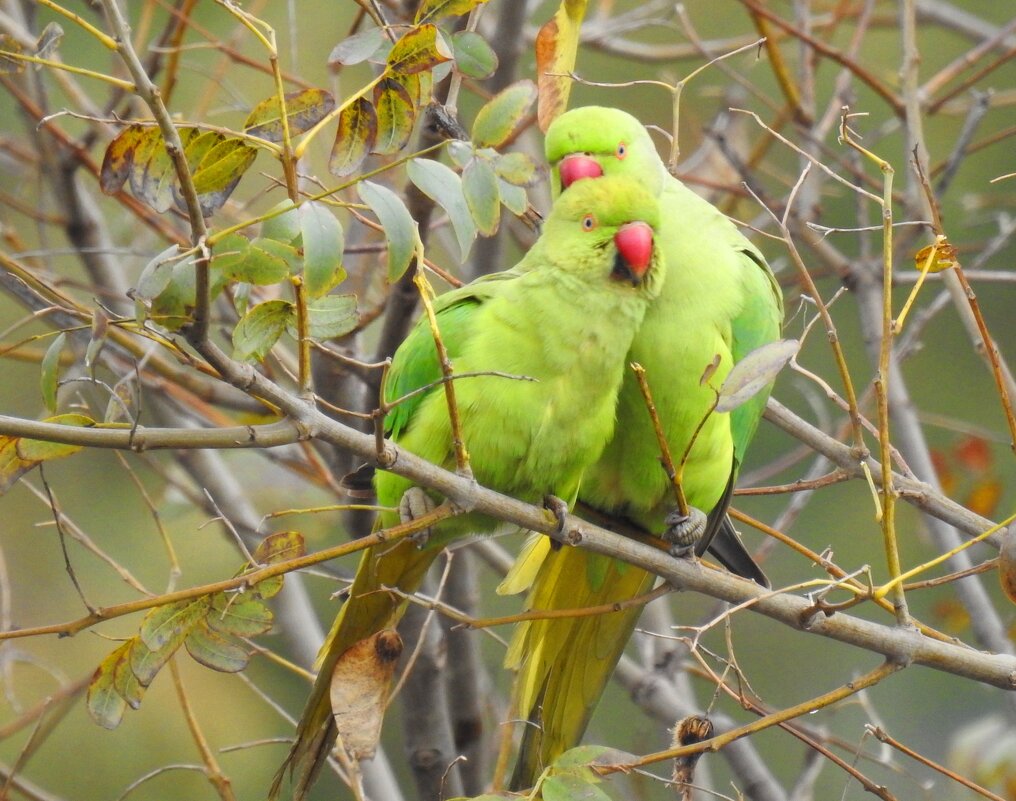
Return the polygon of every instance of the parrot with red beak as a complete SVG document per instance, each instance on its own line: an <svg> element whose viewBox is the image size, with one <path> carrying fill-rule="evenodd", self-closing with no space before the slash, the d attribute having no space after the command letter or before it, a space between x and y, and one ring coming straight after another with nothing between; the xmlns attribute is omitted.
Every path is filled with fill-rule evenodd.
<svg viewBox="0 0 1016 801"><path fill-rule="evenodd" d="M591 106L568 111L549 125L545 145L554 195L567 194L621 176L632 178L659 198L661 219L655 246L662 251L667 275L660 297L652 303L625 359L642 364L674 462L686 454L681 485L689 507L687 515L676 512L673 485L661 466L658 440L635 374L626 372L620 392L614 434L598 461L586 471L579 493L581 505L663 537L677 554L710 552L729 570L768 587L767 579L743 545L726 514L737 473L766 404L768 388L729 413L713 412L716 392L734 364L750 352L779 338L784 313L781 292L763 256L721 212L669 174L643 124L621 110ZM512 717L526 721L511 788L517 790L532 786L544 768L581 739L598 700L638 620L641 608L633 607L603 615L531 619L518 624L505 663L516 670ZM547 537L531 538L499 591L509 593L529 588L529 610L575 609L629 600L651 590L656 577L637 568L579 548L551 549Z"/></svg>
<svg viewBox="0 0 1016 801"><path fill-rule="evenodd" d="M485 276L432 301L441 338L456 374L471 374L454 383L461 437L469 453L472 473L479 484L534 504L551 497L572 505L585 471L596 462L613 434L616 406L631 343L652 300L660 294L664 272L655 242L659 222L658 199L630 178L604 178L575 186L556 201L539 239L514 269ZM424 539L406 539L365 549L351 588L318 657L318 673L287 762L277 775L270 798L278 797L287 764L293 778L294 798L302 798L337 738L328 697L333 674L343 652L379 631L396 626L406 608L406 597L418 589L429 566L449 541L469 535L490 533L504 524L472 511L436 523ZM395 354L385 384L386 432L397 447L448 469L456 469L452 424L433 332L426 317L420 319ZM376 528L390 528L440 499L399 474L378 470L374 477L378 503L389 509L379 514Z"/></svg>

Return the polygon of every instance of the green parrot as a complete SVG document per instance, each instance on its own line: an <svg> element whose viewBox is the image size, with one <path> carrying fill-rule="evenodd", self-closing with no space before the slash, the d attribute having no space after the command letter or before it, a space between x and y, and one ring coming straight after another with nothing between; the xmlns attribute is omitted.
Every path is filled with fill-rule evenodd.
<svg viewBox="0 0 1016 801"><path fill-rule="evenodd" d="M470 454L472 471L479 484L535 504L549 497L573 504L584 471L597 459L613 433L617 397L625 367L625 356L651 300L659 294L664 272L654 241L659 216L657 198L629 178L615 177L575 187L556 202L535 245L512 270L491 274L437 298L433 305L440 334L457 374L499 372L527 380L492 375L470 376L454 382L462 436ZM380 590L387 586L412 594L444 544L457 537L493 531L503 524L477 512L443 520L431 529L425 543L406 540L365 550L346 600L318 656L318 674L287 762L300 798L328 754L336 734L329 703L329 682L339 657L354 644L399 622L406 604L404 597ZM398 447L451 470L456 467L451 426L438 355L426 316L416 324L394 356L384 391L389 404L419 389L430 387L395 406L386 418L386 431ZM408 478L377 470L374 480L379 504L393 509L378 516L377 528L398 524L400 502L421 492ZM285 764L276 777L272 795L278 794Z"/></svg>
<svg viewBox="0 0 1016 801"><path fill-rule="evenodd" d="M552 172L552 191L564 197L588 184L628 175L659 196L661 224L657 241L668 273L661 295L650 307L625 360L642 364L675 463L688 451L681 484L691 513L677 514L672 483L661 466L658 441L635 375L628 371L619 394L615 432L598 462L586 471L578 498L583 505L656 534L662 531L677 553L710 551L731 571L768 587L765 576L750 557L726 515L736 475L766 404L768 389L729 413L709 413L730 367L754 349L779 339L783 315L782 294L762 255L723 214L668 173L643 125L629 114L612 108L582 107L562 114L548 129L544 147ZM527 621L517 626L505 664L518 670L513 697L513 717L527 720L511 785L514 790L532 786L542 770L563 752L579 743L599 698L642 612L637 607L604 615ZM527 607L542 610L588 607L631 599L652 589L654 575L578 548L551 550L548 538L531 538L500 591L514 593L531 586Z"/></svg>

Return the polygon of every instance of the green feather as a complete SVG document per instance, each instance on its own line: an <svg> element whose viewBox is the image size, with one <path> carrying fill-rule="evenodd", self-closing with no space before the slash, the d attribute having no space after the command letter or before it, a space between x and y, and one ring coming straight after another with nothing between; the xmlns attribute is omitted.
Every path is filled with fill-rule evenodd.
<svg viewBox="0 0 1016 801"><path fill-rule="evenodd" d="M615 280L618 252L614 236L625 223L640 220L655 229L659 220L657 199L633 180L599 181L563 197L552 210L540 239L515 269L483 278L438 298L434 303L437 326L457 373L488 373L454 382L463 438L471 456L471 468L478 483L535 504L550 494L573 501L584 471L597 459L613 431L616 396L622 380L626 353L649 304L659 293L663 267L655 255L641 282ZM288 760L298 799L307 790L336 736L329 707L329 685L336 662L349 647L383 628L397 625L405 607L404 595L417 590L440 545L456 537L493 531L499 522L472 512L434 525L426 548L406 540L365 550L348 596L319 655L319 671ZM384 395L390 402L418 389L424 390L391 411L385 423L398 447L450 470L456 468L446 396L440 384L441 371L428 320L419 321L394 356ZM374 479L380 505L395 509L412 482L393 473L378 470ZM389 527L399 521L395 511L381 513L377 526ZM282 769L271 791L273 799L281 791ZM489 374L494 371L528 379L517 380ZM396 587L401 594L386 593L383 587Z"/></svg>
<svg viewBox="0 0 1016 801"><path fill-rule="evenodd" d="M582 153L598 161L604 178L579 180L560 195L564 198L584 185L626 175L659 194L661 217L658 245L663 254L667 275L661 295L650 307L627 358L643 365L675 461L681 458L695 435L685 466L683 488L688 502L709 515L704 543L710 542L720 561L761 582L764 578L734 534L725 513L734 476L761 417L768 390L729 414L709 413L716 393L733 364L754 348L778 338L783 314L780 291L763 257L719 211L669 175L645 128L634 117L613 108L586 107L559 116L547 132L546 151L556 192L560 191L558 164L569 154ZM599 616L547 619L519 624L509 653L511 665L519 669L513 700L513 716L536 724L525 726L511 788L518 790L532 785L543 768L580 741L597 700L638 620L639 608ZM616 432L599 461L587 470L579 495L581 502L605 514L628 519L651 533L661 533L666 515L675 505L669 479L660 466L658 443L635 376L627 372L619 394ZM515 574L534 577L528 608L550 610L596 605L629 599L651 590L655 577L637 568L608 564L582 550L565 548L552 553L528 548ZM707 368L713 370L707 386L700 381ZM544 558L538 570L531 563Z"/></svg>

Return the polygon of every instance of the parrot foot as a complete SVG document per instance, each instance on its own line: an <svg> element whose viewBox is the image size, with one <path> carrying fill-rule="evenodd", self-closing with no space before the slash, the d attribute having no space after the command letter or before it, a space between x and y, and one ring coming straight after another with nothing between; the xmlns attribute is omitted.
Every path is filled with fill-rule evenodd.
<svg viewBox="0 0 1016 801"><path fill-rule="evenodd" d="M568 504L563 500L556 496L549 494L543 497L543 507L552 513L557 523L555 533L560 535L564 531L569 508Z"/></svg>
<svg viewBox="0 0 1016 801"><path fill-rule="evenodd" d="M399 508L400 519L402 523L409 523L433 511L437 507L434 501L421 487L410 487L403 495L400 501ZM425 546L431 535L431 529L428 527L413 534L409 537L419 548Z"/></svg>
<svg viewBox="0 0 1016 801"><path fill-rule="evenodd" d="M669 552L672 556L685 557L691 554L696 544L704 534L707 522L707 516L700 510L694 507L688 507L688 514L684 515L676 509L669 514L665 520L667 527L662 536L664 540L670 544Z"/></svg>

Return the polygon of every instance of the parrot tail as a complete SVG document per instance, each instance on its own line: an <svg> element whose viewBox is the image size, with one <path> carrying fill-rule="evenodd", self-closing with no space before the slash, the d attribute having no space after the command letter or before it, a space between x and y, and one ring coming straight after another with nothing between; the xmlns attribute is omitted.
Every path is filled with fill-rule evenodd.
<svg viewBox="0 0 1016 801"><path fill-rule="evenodd" d="M394 627L401 618L407 603L405 595L415 592L420 586L428 569L442 549L438 547L419 548L413 540L404 539L394 544L380 544L365 551L343 607L339 612L319 653L316 664L317 676L297 729L295 740L285 761L275 776L269 796L270 801L278 798L287 768L292 778L294 801L300 801L311 786L330 752L337 734L331 711L330 690L332 675L341 655L356 643L385 628ZM385 588L398 589L397 594Z"/></svg>

